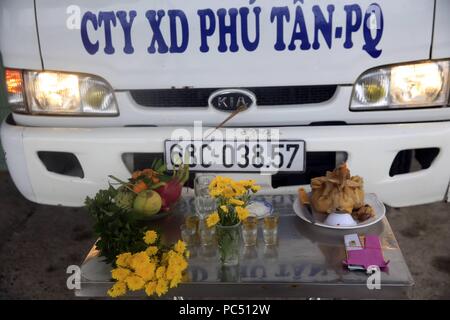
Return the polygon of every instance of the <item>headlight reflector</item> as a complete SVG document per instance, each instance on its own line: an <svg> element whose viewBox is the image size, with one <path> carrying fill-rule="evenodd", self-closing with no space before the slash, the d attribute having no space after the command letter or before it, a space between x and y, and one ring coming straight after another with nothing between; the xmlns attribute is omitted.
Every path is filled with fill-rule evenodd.
<svg viewBox="0 0 450 320"><path fill-rule="evenodd" d="M436 63L423 63L423 64L399 66L391 69L391 83L390 88L393 101L396 104L407 104L411 103L418 104L425 104L434 102L438 97L443 85L444 77L441 66Z"/></svg>
<svg viewBox="0 0 450 320"><path fill-rule="evenodd" d="M361 76L359 80L356 84L354 90L354 99L365 105L383 105L387 103L388 95L389 81L389 77L388 73L382 70L375 70L377 71L370 72Z"/></svg>
<svg viewBox="0 0 450 320"><path fill-rule="evenodd" d="M105 113L116 112L117 108L115 98L113 93L109 85L103 81L97 78L93 77L85 77L80 83L80 87L81 103L83 106L83 111L93 113L98 112Z"/></svg>
<svg viewBox="0 0 450 320"><path fill-rule="evenodd" d="M359 77L355 84L350 107L351 110L392 109L398 109L437 106L447 106L450 91L449 84L450 61L439 61L437 62L427 62L395 66L375 69L367 71Z"/></svg>
<svg viewBox="0 0 450 320"><path fill-rule="evenodd" d="M29 102L30 110L33 112L42 112L65 113L82 112L82 107L80 103L80 94L78 82L79 82L78 76L71 74L67 74L52 72L25 72L25 80L27 84L27 97Z"/></svg>
<svg viewBox="0 0 450 320"><path fill-rule="evenodd" d="M19 111L12 103L12 98L8 100L14 112L27 112L35 114L76 115L118 115L118 110L117 105L112 88L102 79L93 75L75 74L45 71L41 72L37 71L23 71L23 86L21 91L23 108ZM22 96L26 96L26 104ZM12 95L8 92L8 98Z"/></svg>

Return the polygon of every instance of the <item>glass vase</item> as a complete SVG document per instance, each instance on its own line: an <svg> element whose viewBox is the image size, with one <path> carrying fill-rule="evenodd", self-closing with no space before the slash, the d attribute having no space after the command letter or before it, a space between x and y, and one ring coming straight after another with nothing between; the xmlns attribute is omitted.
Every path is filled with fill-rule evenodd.
<svg viewBox="0 0 450 320"><path fill-rule="evenodd" d="M216 225L216 231L217 239L219 254L222 265L227 266L235 266L239 264L240 240L240 223L234 224L236 225L228 226Z"/></svg>

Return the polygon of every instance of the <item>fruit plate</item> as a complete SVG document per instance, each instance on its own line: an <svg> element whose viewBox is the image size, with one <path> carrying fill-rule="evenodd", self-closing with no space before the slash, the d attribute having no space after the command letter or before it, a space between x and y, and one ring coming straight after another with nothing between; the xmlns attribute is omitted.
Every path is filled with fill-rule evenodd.
<svg viewBox="0 0 450 320"><path fill-rule="evenodd" d="M161 219L166 217L170 215L172 211L173 210L168 210L170 211L162 211L154 215L150 216L140 216L136 218L138 221L147 222Z"/></svg>
<svg viewBox="0 0 450 320"><path fill-rule="evenodd" d="M369 205L373 208L376 216L366 220L367 221L359 222L353 226L338 226L325 224L324 222L327 217L327 214L318 213L313 208L313 212L315 219L315 225L326 228L337 229L355 229L360 228L367 227L376 223L382 219L385 215L386 209L384 205L378 198L375 194L371 193L365 195L365 203ZM293 209L297 216L306 222L311 223L311 222L308 218L308 212L306 208L300 204L298 197L293 204Z"/></svg>
<svg viewBox="0 0 450 320"><path fill-rule="evenodd" d="M170 215L175 211L177 206L179 205L181 201L180 201L182 197L180 197L176 202L172 204L172 206L169 210L165 211L161 211L154 215L148 216L137 215L136 218L138 221L147 222L153 221L157 220L162 219Z"/></svg>

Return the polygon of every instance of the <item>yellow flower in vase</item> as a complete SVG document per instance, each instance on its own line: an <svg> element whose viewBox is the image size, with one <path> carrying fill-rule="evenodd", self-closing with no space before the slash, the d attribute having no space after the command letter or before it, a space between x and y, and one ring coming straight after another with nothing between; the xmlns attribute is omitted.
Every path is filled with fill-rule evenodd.
<svg viewBox="0 0 450 320"><path fill-rule="evenodd" d="M242 206L245 204L244 201L238 199L232 198L229 201L229 202L231 205Z"/></svg>
<svg viewBox="0 0 450 320"><path fill-rule="evenodd" d="M240 182L245 188L249 188L254 185L255 185L256 181L254 180L241 180Z"/></svg>
<svg viewBox="0 0 450 320"><path fill-rule="evenodd" d="M251 187L251 190L255 193L261 190L261 186L257 185L255 185Z"/></svg>
<svg viewBox="0 0 450 320"><path fill-rule="evenodd" d="M229 210L227 206L226 205L222 205L221 207L220 205L220 210L221 208L222 212L227 213L229 212Z"/></svg>
<svg viewBox="0 0 450 320"><path fill-rule="evenodd" d="M236 182L232 182L231 185L234 191L235 195L236 196L238 197L244 195L247 191L247 189L241 184Z"/></svg>
<svg viewBox="0 0 450 320"><path fill-rule="evenodd" d="M223 193L223 189L219 188L213 188L215 189L210 189L210 193L209 191L211 197L216 198L220 196Z"/></svg>
<svg viewBox="0 0 450 320"><path fill-rule="evenodd" d="M245 220L249 215L249 213L248 209L244 208L240 206L236 206L235 209L239 219L241 221Z"/></svg>
<svg viewBox="0 0 450 320"><path fill-rule="evenodd" d="M220 220L220 218L217 212L214 212L207 217L206 222L208 227L210 228L216 225Z"/></svg>
<svg viewBox="0 0 450 320"><path fill-rule="evenodd" d="M232 187L230 186L228 186L223 189L222 196L226 198L231 198L236 196L236 194Z"/></svg>

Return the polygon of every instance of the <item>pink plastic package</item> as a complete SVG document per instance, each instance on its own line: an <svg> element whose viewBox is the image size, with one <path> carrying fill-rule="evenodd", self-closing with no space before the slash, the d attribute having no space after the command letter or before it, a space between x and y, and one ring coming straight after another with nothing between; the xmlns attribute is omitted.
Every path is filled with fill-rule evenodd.
<svg viewBox="0 0 450 320"><path fill-rule="evenodd" d="M377 266L381 269L386 268L389 262L384 259L381 246L380 240L378 236L374 235L367 235L365 238L365 242L363 248L360 250L347 250L347 259L343 261L344 265L351 266L360 266L366 269L370 266Z"/></svg>

